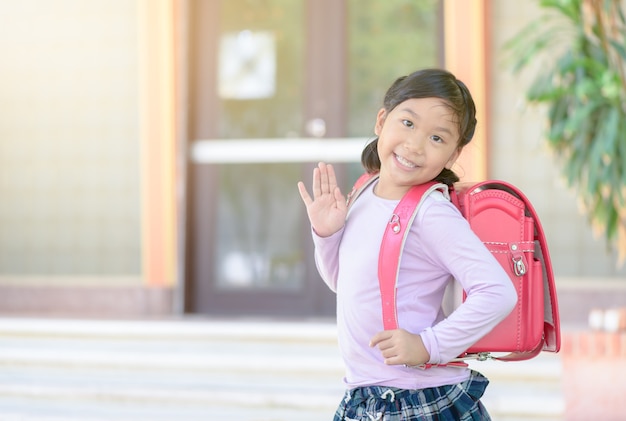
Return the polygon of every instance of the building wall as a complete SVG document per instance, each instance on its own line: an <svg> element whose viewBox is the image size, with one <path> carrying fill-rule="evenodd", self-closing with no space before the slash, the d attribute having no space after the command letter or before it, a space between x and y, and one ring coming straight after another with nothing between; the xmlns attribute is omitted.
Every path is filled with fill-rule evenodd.
<svg viewBox="0 0 626 421"><path fill-rule="evenodd" d="M79 285L95 283L136 284L141 282L140 183L138 89L137 2L125 0L24 0L0 2L2 65L0 69L0 221L0 283L18 284L48 282Z"/></svg>
<svg viewBox="0 0 626 421"><path fill-rule="evenodd" d="M162 199L171 195L161 175L172 171L168 164L174 158L157 159L168 145L162 139L170 135L160 122L169 120L153 110L153 102L167 86L156 76L166 73L167 65L155 70L150 65L166 50L152 34L162 34L153 10L163 11L164 2L151 2L149 11L146 1L112 0L25 0L17 2L0 2L0 51L2 55L0 70L0 313L7 314L102 316L142 316L172 314L173 292L161 267L172 260L171 256L163 257L162 250L173 249L172 241L153 241L147 253L145 243L161 236L174 223ZM146 80L157 85L157 89L144 89ZM155 137L146 126L160 133ZM145 211L152 208L160 210L152 213Z"/></svg>

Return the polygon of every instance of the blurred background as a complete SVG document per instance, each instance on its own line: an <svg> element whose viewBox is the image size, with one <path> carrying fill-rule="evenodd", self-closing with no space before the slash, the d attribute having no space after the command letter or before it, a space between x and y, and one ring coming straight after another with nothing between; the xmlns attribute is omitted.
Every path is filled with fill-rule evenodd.
<svg viewBox="0 0 626 421"><path fill-rule="evenodd" d="M540 60L516 74L505 59L505 46L525 26L543 16L539 2L496 0L45 0L0 1L0 315L7 317L7 333L19 317L121 320L261 320L279 323L319 321L332 327L335 299L320 279L313 263L309 224L295 184L301 179L309 184L313 166L320 160L335 163L345 193L361 172L360 151L373 135L374 120L387 87L399 76L424 67L447 67L469 86L477 105L479 129L454 170L465 180L504 179L520 187L532 201L547 233L565 326L586 326L591 310L626 305L626 268L619 264L617 251L593 231L575 190L566 185L556 159L545 143L546 108L528 106L525 97L535 73L543 70Z"/></svg>
<svg viewBox="0 0 626 421"><path fill-rule="evenodd" d="M0 312L12 313L98 314L102 316L195 314L206 315L333 316L335 302L318 277L312 260L308 221L294 184L310 178L311 168L319 159L336 163L345 193L360 173L360 150L373 135L374 118L386 89L395 78L422 67L447 67L470 86L478 105L479 131L456 169L465 181L496 178L516 184L532 199L547 233L557 280L565 288L589 280L621 283L626 272L602 238L597 238L577 204L576 192L568 189L542 135L547 121L541 107L527 107L525 97L532 73L514 74L503 60L503 44L541 13L536 2L475 1L271 0L188 1L178 0L28 0L0 2L2 63L0 79Z"/></svg>

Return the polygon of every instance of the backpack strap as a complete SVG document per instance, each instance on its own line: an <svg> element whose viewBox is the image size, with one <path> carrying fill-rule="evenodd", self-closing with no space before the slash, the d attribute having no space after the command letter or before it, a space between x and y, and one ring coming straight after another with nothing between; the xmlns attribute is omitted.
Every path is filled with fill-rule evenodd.
<svg viewBox="0 0 626 421"><path fill-rule="evenodd" d="M418 186L414 186L405 194L396 207L386 227L381 244L379 255L378 274L383 310L383 326L385 330L397 329L396 292L396 284L400 258L408 232L407 228L411 226L423 197L437 189L447 189L446 185L434 182L430 182ZM361 193L379 177L379 173L364 173L356 181L347 199L347 206L351 206Z"/></svg>
<svg viewBox="0 0 626 421"><path fill-rule="evenodd" d="M354 184L351 192L347 196L347 206L350 207L351 205L362 192L372 183L379 178L379 173L368 173L366 172L360 176Z"/></svg>
<svg viewBox="0 0 626 421"><path fill-rule="evenodd" d="M398 328L396 300L397 282L402 251L412 224L425 198L435 190L441 190L447 192L448 186L444 184L435 182L429 182L411 188L400 201L396 207L386 227L381 244L379 255L378 274L382 306L383 324L384 330L392 330ZM435 367L455 366L463 368L469 366L464 361L450 361L446 364L421 364L410 368L429 369Z"/></svg>
<svg viewBox="0 0 626 421"><path fill-rule="evenodd" d="M446 185L434 182L430 182L418 186L414 186L405 194L396 207L385 229L382 240L379 254L378 275L382 302L383 326L385 330L398 329L396 302L396 293L397 279L399 272L399 264L404 245L414 219L425 197L433 191L442 188L447 189Z"/></svg>

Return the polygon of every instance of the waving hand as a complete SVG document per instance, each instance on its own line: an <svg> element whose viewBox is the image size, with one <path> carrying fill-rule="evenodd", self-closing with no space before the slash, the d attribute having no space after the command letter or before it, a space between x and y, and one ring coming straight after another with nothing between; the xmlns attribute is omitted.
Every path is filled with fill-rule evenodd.
<svg viewBox="0 0 626 421"><path fill-rule="evenodd" d="M326 237L331 235L340 230L344 225L347 212L347 208L346 201L337 184L335 173L331 164L319 163L317 168L314 169L313 176L313 184L312 189L313 197L310 196L303 182L298 182L298 187L300 195L306 207L307 213L314 231L321 237Z"/></svg>

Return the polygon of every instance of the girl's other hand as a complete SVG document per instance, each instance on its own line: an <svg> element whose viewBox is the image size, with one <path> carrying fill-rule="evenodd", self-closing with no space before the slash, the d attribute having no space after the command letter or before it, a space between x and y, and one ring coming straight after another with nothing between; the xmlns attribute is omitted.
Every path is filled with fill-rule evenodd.
<svg viewBox="0 0 626 421"><path fill-rule="evenodd" d="M385 364L390 365L399 365L416 366L426 363L430 360L430 356L427 351L419 334L413 334L403 329L398 329L394 330L386 330L378 333L370 340L370 347L378 347L384 359Z"/></svg>
<svg viewBox="0 0 626 421"><path fill-rule="evenodd" d="M322 237L326 237L331 235L338 231L343 227L347 213L347 209L346 200L339 189L333 167L329 164L319 163L313 173L313 183L312 187L313 199L302 182L297 183L300 195L305 205L312 227L317 234Z"/></svg>

